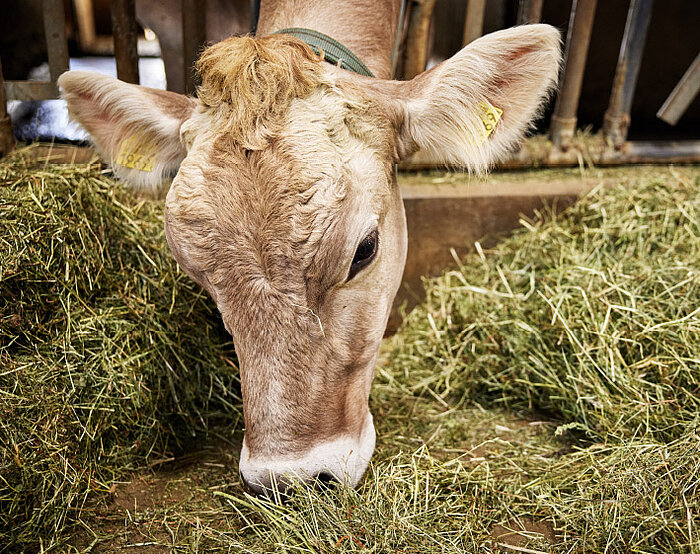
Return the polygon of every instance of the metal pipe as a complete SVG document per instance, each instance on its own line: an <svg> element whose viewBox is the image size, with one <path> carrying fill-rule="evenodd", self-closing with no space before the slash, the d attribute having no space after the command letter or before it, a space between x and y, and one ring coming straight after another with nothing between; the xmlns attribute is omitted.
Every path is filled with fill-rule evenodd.
<svg viewBox="0 0 700 554"><path fill-rule="evenodd" d="M0 157L1 157L10 152L14 147L15 142L13 132L12 123L8 114L5 92L4 81L2 71L2 66L0 61Z"/></svg>
<svg viewBox="0 0 700 554"><path fill-rule="evenodd" d="M43 0L42 5L43 19L51 81L55 83L58 78L61 74L69 69L69 56L65 30L66 24L63 0Z"/></svg>
<svg viewBox="0 0 700 554"><path fill-rule="evenodd" d="M185 85L184 89L186 93L194 93L196 86L196 77L195 64L205 40L206 24L206 4L205 0L182 0L181 6L182 10L183 48L183 54Z"/></svg>
<svg viewBox="0 0 700 554"><path fill-rule="evenodd" d="M635 141L627 142L623 150L621 163L662 163L666 164L671 163L691 163L695 164L700 163L700 141L686 140L688 141ZM606 159L610 164L613 160L612 155L608 155Z"/></svg>
<svg viewBox="0 0 700 554"><path fill-rule="evenodd" d="M633 164L695 164L700 162L700 141L626 141L620 149L609 148L602 144L585 152L572 148L568 152L552 151L544 162L540 165L552 167L561 166L576 166L581 164L583 159L588 158L595 166L613 166ZM514 167L525 165L533 165L534 159L529 159L525 156L520 159L514 161ZM504 165L510 167L508 162Z"/></svg>
<svg viewBox="0 0 700 554"><path fill-rule="evenodd" d="M700 90L700 54L698 54L693 62L656 114L659 118L671 125L675 125L697 95Z"/></svg>
<svg viewBox="0 0 700 554"><path fill-rule="evenodd" d="M486 0L468 0L463 36L463 46L465 46L483 35L483 24Z"/></svg>
<svg viewBox="0 0 700 554"><path fill-rule="evenodd" d="M550 128L551 141L559 148L567 150L575 132L577 121L577 112L583 78L597 3L596 0L574 0L571 13L567 37L565 69Z"/></svg>
<svg viewBox="0 0 700 554"><path fill-rule="evenodd" d="M630 116L631 106L636 86L648 28L652 12L653 0L631 0L611 94L609 105L604 116L603 129L603 134L616 148L620 148L625 142L631 121Z"/></svg>
<svg viewBox="0 0 700 554"><path fill-rule="evenodd" d="M517 22L518 25L538 23L541 21L541 17L543 5L543 0L520 0L518 9Z"/></svg>
<svg viewBox="0 0 700 554"><path fill-rule="evenodd" d="M119 79L126 82L139 84L138 54L137 46L138 36L138 29L135 17L135 0L111 0L111 13L114 48L117 70L117 75Z"/></svg>

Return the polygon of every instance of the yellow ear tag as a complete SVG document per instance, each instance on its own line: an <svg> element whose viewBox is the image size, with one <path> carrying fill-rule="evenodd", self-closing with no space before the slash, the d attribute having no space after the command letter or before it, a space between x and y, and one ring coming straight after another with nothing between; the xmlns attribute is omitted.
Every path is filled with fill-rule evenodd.
<svg viewBox="0 0 700 554"><path fill-rule="evenodd" d="M479 115L483 125L483 139L485 142L492 133L501 117L503 113L503 110L490 104L488 101L482 101L478 103Z"/></svg>
<svg viewBox="0 0 700 554"><path fill-rule="evenodd" d="M155 143L140 135L132 135L123 140L120 147L116 161L116 163L124 167L147 172L153 171L156 159L157 149Z"/></svg>

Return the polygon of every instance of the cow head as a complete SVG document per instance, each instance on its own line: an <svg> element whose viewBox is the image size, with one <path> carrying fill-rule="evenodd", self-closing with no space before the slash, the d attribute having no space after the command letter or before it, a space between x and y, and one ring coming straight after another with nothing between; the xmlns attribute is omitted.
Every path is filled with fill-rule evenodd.
<svg viewBox="0 0 700 554"><path fill-rule="evenodd" d="M180 266L214 298L234 342L240 363L245 429L240 468L243 479L256 491L269 486L273 477L283 487L292 479L329 478L353 485L362 477L374 448L375 434L368 402L374 367L390 308L401 278L406 252L406 228L403 207L394 174L394 163L421 147L448 161L480 172L520 140L556 79L560 59L558 31L546 25L532 25L498 32L475 41L449 60L407 82L385 81L362 77L325 64L303 43L289 36L230 38L207 49L198 64L202 82L197 99L126 84L108 77L69 71L59 79L72 116L88 130L99 150L122 179L138 187L157 188L167 175L175 176L167 194L165 220L167 241Z"/></svg>

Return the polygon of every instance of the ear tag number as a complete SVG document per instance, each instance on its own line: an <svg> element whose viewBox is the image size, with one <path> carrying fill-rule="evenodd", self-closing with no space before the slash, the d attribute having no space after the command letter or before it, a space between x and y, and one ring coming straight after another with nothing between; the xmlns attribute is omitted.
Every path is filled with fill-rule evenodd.
<svg viewBox="0 0 700 554"><path fill-rule="evenodd" d="M153 171L156 159L156 145L144 137L139 135L132 135L123 140L120 147L116 161L117 164L127 168L136 169L142 171L149 172Z"/></svg>
<svg viewBox="0 0 700 554"><path fill-rule="evenodd" d="M479 116L483 125L483 141L486 141L492 133L501 117L503 113L503 110L490 104L488 101L482 101L478 103Z"/></svg>

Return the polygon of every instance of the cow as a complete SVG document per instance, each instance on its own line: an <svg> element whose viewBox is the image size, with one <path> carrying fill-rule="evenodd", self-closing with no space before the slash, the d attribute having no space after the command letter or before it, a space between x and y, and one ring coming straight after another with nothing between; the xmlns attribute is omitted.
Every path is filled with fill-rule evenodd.
<svg viewBox="0 0 700 554"><path fill-rule="evenodd" d="M205 49L197 65L202 80L196 98L141 87L96 74L69 71L58 79L71 115L89 132L98 150L123 181L142 190L155 190L174 175L165 199L165 233L170 249L182 269L211 295L234 342L239 362L245 426L239 469L244 484L257 495L275 486L281 491L297 480L307 483L336 481L351 487L359 484L375 448L375 431L368 401L376 360L390 309L401 279L407 244L405 214L395 174L395 163L421 148L442 160L480 173L518 144L555 85L560 61L559 31L541 23L503 30L478 39L445 61L409 81L391 81L391 53L401 6L394 0L262 0L257 36L228 38ZM373 76L364 76L327 62L303 40L277 31L292 28L309 28L335 39L358 57Z"/></svg>

